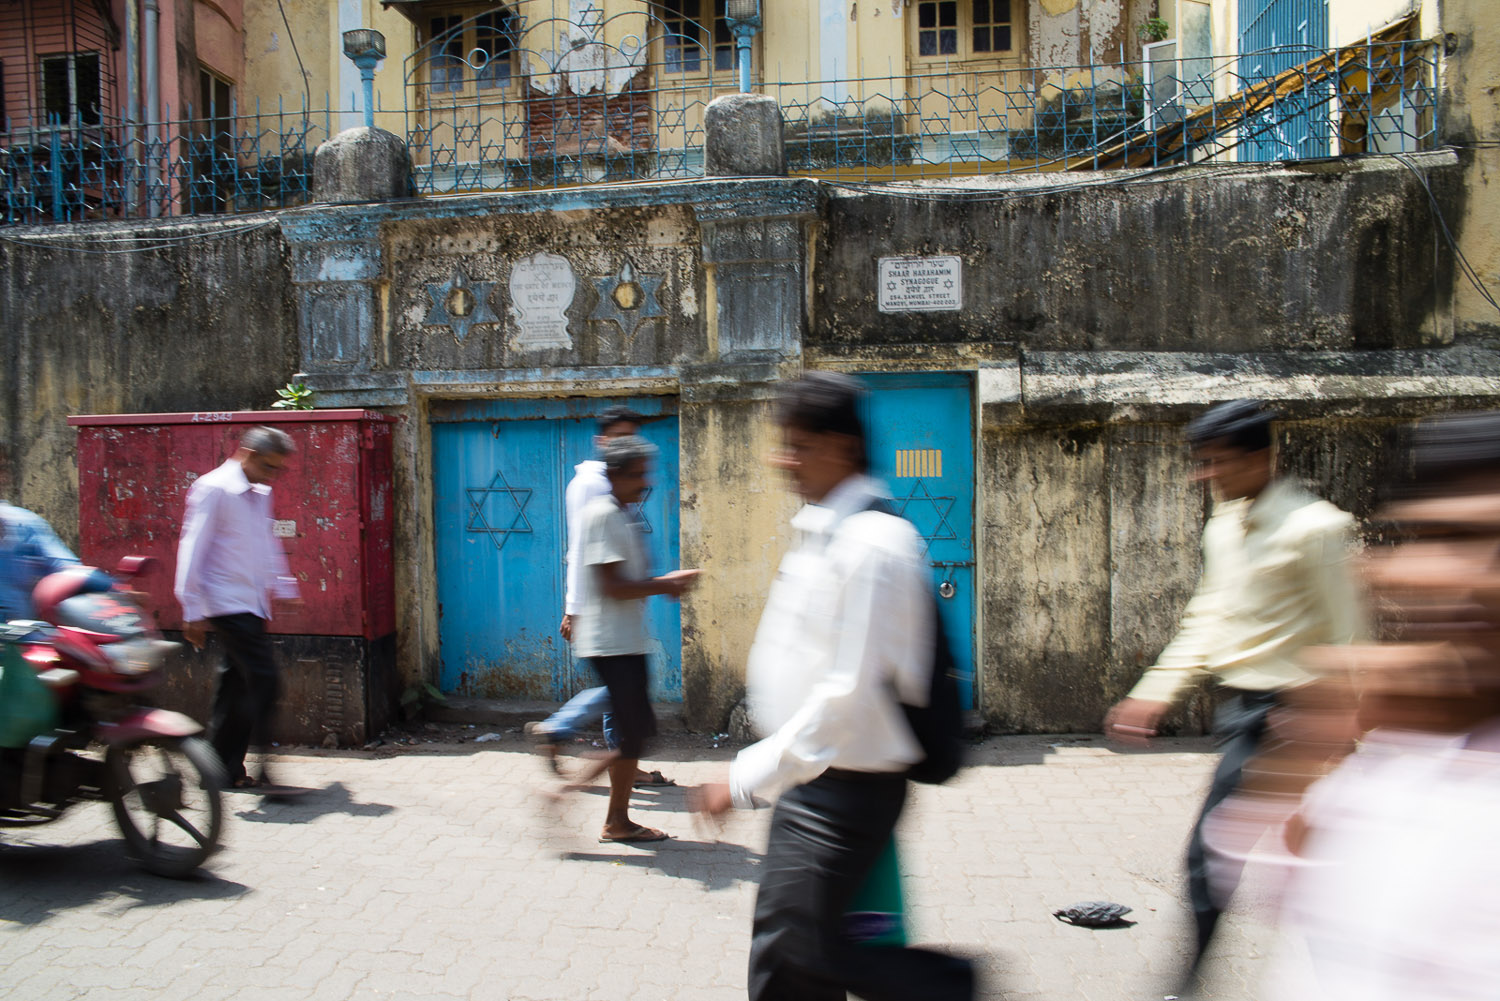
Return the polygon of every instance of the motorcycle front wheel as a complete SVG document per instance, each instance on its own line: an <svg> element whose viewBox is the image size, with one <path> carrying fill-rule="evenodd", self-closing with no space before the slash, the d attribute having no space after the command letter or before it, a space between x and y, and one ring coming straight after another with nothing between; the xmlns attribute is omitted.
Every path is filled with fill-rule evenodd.
<svg viewBox="0 0 1500 1001"><path fill-rule="evenodd" d="M106 765L109 780L108 797L131 856L152 873L171 878L184 878L194 872L216 849L221 830L224 769L212 747L200 737L168 738L153 737L108 749Z"/></svg>

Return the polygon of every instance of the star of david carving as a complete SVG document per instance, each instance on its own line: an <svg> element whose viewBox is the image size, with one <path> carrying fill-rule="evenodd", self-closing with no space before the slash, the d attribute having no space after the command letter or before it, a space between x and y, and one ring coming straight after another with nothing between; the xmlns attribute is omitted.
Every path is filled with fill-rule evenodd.
<svg viewBox="0 0 1500 1001"><path fill-rule="evenodd" d="M947 520L956 501L955 496L935 496L930 493L924 481L920 478L915 480L907 496L895 499L899 505L897 513L905 517L910 506L915 505L919 512L925 513L926 505L930 505L931 509L936 514L937 522L930 534L923 534L924 552L930 547L931 542L943 540L957 540L957 534ZM923 522L914 517L910 519L922 531Z"/></svg>
<svg viewBox="0 0 1500 1001"><path fill-rule="evenodd" d="M498 550L502 549L511 534L530 534L533 530L524 512L533 492L531 488L519 488L510 486L500 470L496 470L488 487L465 488L471 508L471 512L466 531L490 535ZM498 527L509 511L503 501L495 502L501 509L494 525L490 524L485 512L486 503L492 496L505 496L514 509L509 524L504 527Z"/></svg>
<svg viewBox="0 0 1500 1001"><path fill-rule="evenodd" d="M656 293L663 279L661 275L637 275L631 263L627 258L617 275L592 279L600 298L591 316L591 320L614 322L628 341L634 334L641 321L665 315L658 302ZM622 305L622 299L628 302L633 295L634 305Z"/></svg>
<svg viewBox="0 0 1500 1001"><path fill-rule="evenodd" d="M433 303L422 323L426 326L448 326L458 342L462 342L472 326L482 324L497 324L501 321L490 305L490 299L495 282L471 282L460 268L455 268L453 276L447 283L428 283L425 288Z"/></svg>

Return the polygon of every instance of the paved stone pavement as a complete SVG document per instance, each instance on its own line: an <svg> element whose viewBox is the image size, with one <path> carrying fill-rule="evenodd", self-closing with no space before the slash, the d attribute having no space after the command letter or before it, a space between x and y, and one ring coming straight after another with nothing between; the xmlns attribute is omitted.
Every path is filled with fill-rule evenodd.
<svg viewBox="0 0 1500 1001"><path fill-rule="evenodd" d="M59 822L24 832L0 832L0 997L42 1001L82 998L118 1001L387 1001L391 1000L636 1001L743 999L749 920L768 811L736 813L718 837L694 827L682 787L639 791L636 816L675 835L666 843L637 847L596 843L605 803L603 791L576 794L551 812L540 807L544 768L514 732L490 742L459 741L484 731L450 728L452 742L421 744L398 753L303 751L281 757L279 778L318 790L295 803L274 804L230 793L225 846L196 881L174 882L143 874L126 861L106 804L83 804ZM1163 740L1154 752L1122 753L1089 736L989 738L960 779L944 787L917 787L900 833L914 939L945 943L983 956L986 999L1159 999L1185 948L1187 925L1179 887L1182 843L1214 758L1202 739ZM1259 919L1237 915L1228 922L1205 998L1251 999L1268 935ZM652 761L683 785L719 777L732 749L681 736ZM1091 898L1133 906L1135 927L1107 931L1073 928L1051 918L1052 910Z"/></svg>

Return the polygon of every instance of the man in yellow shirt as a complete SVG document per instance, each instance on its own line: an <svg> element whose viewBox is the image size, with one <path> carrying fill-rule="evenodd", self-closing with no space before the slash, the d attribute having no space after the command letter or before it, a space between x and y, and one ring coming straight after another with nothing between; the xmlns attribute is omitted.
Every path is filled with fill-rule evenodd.
<svg viewBox="0 0 1500 1001"><path fill-rule="evenodd" d="M1176 635L1132 691L1105 717L1106 734L1137 743L1153 736L1172 705L1208 677L1232 692L1215 717L1214 729L1224 752L1189 843L1187 877L1198 937L1189 979L1208 946L1232 888L1221 886L1222 859L1212 887L1202 829L1208 814L1240 785L1244 767L1265 738L1267 717L1281 694L1315 680L1299 656L1310 646L1352 643L1363 631L1364 615L1353 572L1354 526L1352 516L1275 474L1270 413L1256 400L1238 400L1213 406L1187 426L1198 479L1209 483L1215 496L1214 511L1203 533L1203 573Z"/></svg>

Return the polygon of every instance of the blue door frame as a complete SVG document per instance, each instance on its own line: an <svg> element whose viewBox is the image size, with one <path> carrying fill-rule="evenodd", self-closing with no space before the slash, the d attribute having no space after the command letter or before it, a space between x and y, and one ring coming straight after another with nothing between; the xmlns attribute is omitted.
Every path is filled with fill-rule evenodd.
<svg viewBox="0 0 1500 1001"><path fill-rule="evenodd" d="M973 389L969 376L959 373L915 373L911 374L865 374L860 377L870 389L865 417L872 474L884 480L890 488L898 510L918 528L926 544L935 588L940 588L939 608L958 668L964 708L974 709L975 597Z"/></svg>
<svg viewBox="0 0 1500 1001"><path fill-rule="evenodd" d="M649 397L623 400L586 398L485 401L438 401L432 409L434 531L440 623L441 687L444 691L495 697L562 699L597 682L584 663L576 661L557 630L562 615L567 534L563 495L576 464L592 457L596 416L610 405L625 404L647 418L641 434L658 447L650 491L638 508L651 560L659 570L678 565L678 434L675 398ZM681 701L680 607L665 598L648 599L653 700Z"/></svg>

